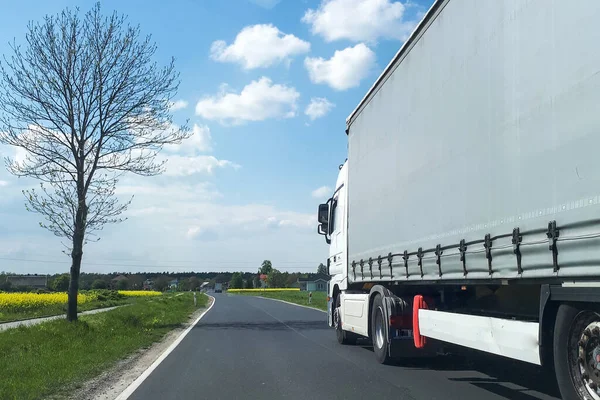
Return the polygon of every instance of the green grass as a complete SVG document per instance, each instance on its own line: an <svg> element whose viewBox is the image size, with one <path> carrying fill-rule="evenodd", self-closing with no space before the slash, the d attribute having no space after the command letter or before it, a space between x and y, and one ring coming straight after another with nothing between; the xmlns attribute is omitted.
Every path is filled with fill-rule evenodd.
<svg viewBox="0 0 600 400"><path fill-rule="evenodd" d="M102 313L80 317L78 322L70 323L65 320L56 320L29 327L21 327L0 332L0 399L37 399L53 395L60 395L88 379L139 349L146 347L159 340L169 331L185 322L195 310L191 292L178 296L170 294L158 297L137 299L132 305ZM207 297L201 293L198 297L198 308L206 305Z"/></svg>
<svg viewBox="0 0 600 400"><path fill-rule="evenodd" d="M308 292L304 291L281 291L279 292L254 292L238 293L241 295L249 295L282 300L297 304L308 306L326 311L327 309L327 294L324 292L312 292L312 303L308 305Z"/></svg>
<svg viewBox="0 0 600 400"><path fill-rule="evenodd" d="M66 304L56 304L30 310L22 310L18 311L6 310L0 310L0 323L17 321L21 320L66 314L67 306ZM78 305L78 311L80 312L122 305L129 304L136 300L132 298L124 298L120 299L108 299L104 301L96 300L86 303Z"/></svg>

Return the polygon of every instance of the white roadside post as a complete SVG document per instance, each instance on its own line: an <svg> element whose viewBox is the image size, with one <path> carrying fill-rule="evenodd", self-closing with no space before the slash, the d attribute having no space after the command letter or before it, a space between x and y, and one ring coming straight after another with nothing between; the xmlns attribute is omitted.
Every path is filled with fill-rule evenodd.
<svg viewBox="0 0 600 400"><path fill-rule="evenodd" d="M308 304L311 304L312 300L312 292L309 291L308 300Z"/></svg>
<svg viewBox="0 0 600 400"><path fill-rule="evenodd" d="M193 295L194 305L196 308L197 304L197 300L196 293L194 290Z"/></svg>

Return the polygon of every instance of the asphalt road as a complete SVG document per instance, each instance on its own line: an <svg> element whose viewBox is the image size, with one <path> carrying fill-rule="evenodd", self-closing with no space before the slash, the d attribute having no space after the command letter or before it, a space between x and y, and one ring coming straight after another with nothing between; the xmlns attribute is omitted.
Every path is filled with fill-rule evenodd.
<svg viewBox="0 0 600 400"><path fill-rule="evenodd" d="M325 313L266 299L215 293L216 304L167 358L159 365L130 398L135 400L200 399L366 399L370 397L378 399L474 399L505 399L526 400L559 398L553 379L538 367L515 361L479 353L447 356L426 360L404 360L392 366L378 364L368 343L351 346L338 345L333 330L327 327Z"/></svg>

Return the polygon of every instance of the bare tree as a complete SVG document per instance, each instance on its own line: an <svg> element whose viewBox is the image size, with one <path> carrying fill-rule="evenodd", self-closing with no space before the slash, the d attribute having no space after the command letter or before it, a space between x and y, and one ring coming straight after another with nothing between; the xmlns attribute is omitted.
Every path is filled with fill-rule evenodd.
<svg viewBox="0 0 600 400"><path fill-rule="evenodd" d="M191 135L187 126L178 127L173 124L169 109L179 85L179 77L174 68L174 59L167 66L159 66L153 59L157 48L149 36L142 37L139 27L130 25L125 17L116 13L104 17L99 3L82 17L77 10L66 10L56 16L48 16L40 23L30 22L23 47L13 43L11 57L5 56L0 69L0 142L22 149L21 156L6 159L8 171L17 176L33 177L40 180L41 190L24 191L27 209L42 215L46 221L39 225L66 239L71 261L67 319L77 320L77 297L84 244L107 223L118 223L131 201L120 202L114 193L119 177L128 171L146 177L163 172L165 162L155 158L164 145L178 143Z"/></svg>

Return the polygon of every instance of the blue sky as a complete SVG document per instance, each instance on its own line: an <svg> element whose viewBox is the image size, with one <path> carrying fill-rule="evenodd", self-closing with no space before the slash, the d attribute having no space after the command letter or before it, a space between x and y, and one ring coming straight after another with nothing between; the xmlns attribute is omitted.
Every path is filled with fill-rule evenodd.
<svg viewBox="0 0 600 400"><path fill-rule="evenodd" d="M136 195L124 223L106 227L99 242L85 246L83 271L201 271L232 270L255 271L263 259L270 259L279 270L312 272L327 256L327 245L316 233L316 206L327 198L347 151L345 120L405 40L433 0L403 2L388 0L237 0L101 1L103 12L119 11L153 37L158 46L157 62L165 63L173 56L182 81L173 111L175 123L189 122L196 134L191 139L164 152L169 160L164 176L149 178L129 176L120 182L119 196ZM40 216L26 212L20 190L36 186L36 181L11 177L3 167L0 171L0 271L39 273L67 272L70 260L61 253L61 241L37 226ZM9 54L8 41L23 42L28 21L39 21L47 14L54 14L66 7L79 6L83 12L93 7L92 1L44 1L22 0L3 7L0 17L0 54ZM3 156L19 156L13 148L0 147Z"/></svg>

